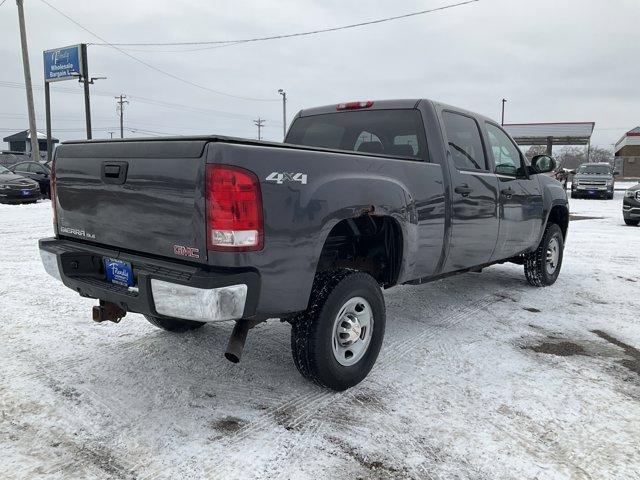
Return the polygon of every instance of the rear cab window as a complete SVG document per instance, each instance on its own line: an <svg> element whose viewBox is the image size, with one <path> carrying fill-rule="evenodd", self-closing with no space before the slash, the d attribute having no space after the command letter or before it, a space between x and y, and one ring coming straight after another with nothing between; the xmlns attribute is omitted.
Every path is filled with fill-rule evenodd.
<svg viewBox="0 0 640 480"><path fill-rule="evenodd" d="M300 117L295 120L287 136L287 143L316 147L326 148L426 161L429 161L423 122L420 112L416 109L396 109L392 110L364 110L340 112Z"/></svg>

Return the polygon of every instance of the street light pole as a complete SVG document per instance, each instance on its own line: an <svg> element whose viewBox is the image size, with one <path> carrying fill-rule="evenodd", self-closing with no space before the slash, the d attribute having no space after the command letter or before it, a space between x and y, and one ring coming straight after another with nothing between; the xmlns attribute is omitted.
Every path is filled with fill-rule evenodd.
<svg viewBox="0 0 640 480"><path fill-rule="evenodd" d="M279 89L278 92L282 97L283 103L283 143L286 137L287 124L286 117L286 102L287 100L286 93L283 89Z"/></svg>
<svg viewBox="0 0 640 480"><path fill-rule="evenodd" d="M504 97L502 100L502 110L501 125L504 126L505 114L505 104L507 101Z"/></svg>
<svg viewBox="0 0 640 480"><path fill-rule="evenodd" d="M32 161L40 161L39 145L36 126L36 121L31 78L26 32L23 4L23 0L16 0L18 11L20 33L24 73L27 101L29 124Z"/></svg>

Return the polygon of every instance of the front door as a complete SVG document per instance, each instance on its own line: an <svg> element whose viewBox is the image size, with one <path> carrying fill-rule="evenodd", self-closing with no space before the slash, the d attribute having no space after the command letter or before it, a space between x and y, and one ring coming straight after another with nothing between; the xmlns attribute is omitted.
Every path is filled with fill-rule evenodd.
<svg viewBox="0 0 640 480"><path fill-rule="evenodd" d="M543 207L541 189L538 179L534 176L529 176L524 158L520 150L507 134L498 125L486 122L487 139L490 149L499 186L499 209L500 227L497 247L493 256L492 260L500 260L517 255L535 244L542 225Z"/></svg>
<svg viewBox="0 0 640 480"><path fill-rule="evenodd" d="M478 123L474 118L461 113L446 110L441 113L445 130L444 134L448 149L447 154L451 181L452 211L449 247L443 273L464 269L488 263L492 256L497 240L499 227L497 210L498 198L498 188L496 175L490 171Z"/></svg>

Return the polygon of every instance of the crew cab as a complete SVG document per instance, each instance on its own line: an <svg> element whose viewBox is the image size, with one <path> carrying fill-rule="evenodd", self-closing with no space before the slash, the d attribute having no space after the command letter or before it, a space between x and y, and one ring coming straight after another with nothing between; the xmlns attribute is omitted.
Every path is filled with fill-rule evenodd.
<svg viewBox="0 0 640 480"><path fill-rule="evenodd" d="M177 333L198 328L207 322L236 321L225 356L239 362L248 329L267 319L279 318L290 323L293 360L301 374L321 385L341 391L363 380L376 362L385 331L385 307L381 289L397 285L422 283L504 262L522 264L527 281L534 286L551 286L559 276L569 220L566 194L560 182L540 174L553 170L555 161L544 154L533 158L530 165L515 143L497 122L478 114L425 99L353 102L303 110L296 115L283 144L216 136L64 142L56 151L52 176L52 196L55 236L39 240L44 269L80 295L100 300L93 310L93 319L118 321L128 312L142 313L155 326Z"/></svg>

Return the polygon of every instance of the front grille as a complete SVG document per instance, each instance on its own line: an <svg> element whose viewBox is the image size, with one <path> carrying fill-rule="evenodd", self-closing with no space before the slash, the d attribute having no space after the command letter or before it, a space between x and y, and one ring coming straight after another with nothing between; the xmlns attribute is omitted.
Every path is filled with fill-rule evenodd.
<svg viewBox="0 0 640 480"><path fill-rule="evenodd" d="M579 181L579 185L584 186L606 186L606 181L594 180L596 181Z"/></svg>

